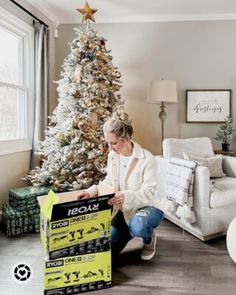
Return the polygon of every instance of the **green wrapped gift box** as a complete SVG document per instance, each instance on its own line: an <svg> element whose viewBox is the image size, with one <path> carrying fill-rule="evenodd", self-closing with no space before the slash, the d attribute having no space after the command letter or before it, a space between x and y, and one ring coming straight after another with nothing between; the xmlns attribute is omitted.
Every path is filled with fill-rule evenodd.
<svg viewBox="0 0 236 295"><path fill-rule="evenodd" d="M33 207L38 207L37 196L45 195L49 192L50 188L51 187L36 187L30 186L28 187L19 188L15 189L11 189L9 192L9 203L11 207L19 209L23 209L23 210L32 208Z"/></svg>
<svg viewBox="0 0 236 295"><path fill-rule="evenodd" d="M19 210L10 206L9 204L4 204L3 206L2 215L3 229L7 236L12 236L30 232L34 232L38 233L39 229L40 211L38 207L33 208L28 210Z"/></svg>
<svg viewBox="0 0 236 295"><path fill-rule="evenodd" d="M9 192L9 203L3 205L2 212L2 218L3 228L7 236L12 236L21 234L25 233L34 232L39 233L40 229L40 210L39 205L37 199L38 196L45 195L50 191L50 187L37 187L29 186L20 188L12 189Z"/></svg>

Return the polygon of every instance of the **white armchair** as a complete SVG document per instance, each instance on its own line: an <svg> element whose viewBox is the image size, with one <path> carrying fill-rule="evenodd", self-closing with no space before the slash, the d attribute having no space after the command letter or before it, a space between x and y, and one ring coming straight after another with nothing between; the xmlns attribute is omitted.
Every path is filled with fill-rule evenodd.
<svg viewBox="0 0 236 295"><path fill-rule="evenodd" d="M176 217L174 213L165 213L166 218L200 239L204 241L226 234L228 227L230 223L236 215L236 157L223 156L223 170L226 175L225 177L215 178L210 183L209 170L207 167L201 166L197 166L195 173L194 192L194 203L193 207L196 217L197 223L191 224L184 222ZM167 173L168 162L171 157L183 158L183 152L189 154L205 158L214 157L214 153L210 139L206 137L199 137L201 138L181 139L168 138L163 141L163 156L155 156L157 188L157 197L161 199L165 196L165 185Z"/></svg>

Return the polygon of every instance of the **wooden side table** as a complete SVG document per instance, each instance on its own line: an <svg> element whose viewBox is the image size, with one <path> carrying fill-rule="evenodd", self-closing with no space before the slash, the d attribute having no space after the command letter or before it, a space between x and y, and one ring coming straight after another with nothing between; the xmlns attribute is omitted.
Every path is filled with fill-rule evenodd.
<svg viewBox="0 0 236 295"><path fill-rule="evenodd" d="M214 150L215 155L216 154L220 154L228 156L236 157L236 150L222 151L224 150Z"/></svg>

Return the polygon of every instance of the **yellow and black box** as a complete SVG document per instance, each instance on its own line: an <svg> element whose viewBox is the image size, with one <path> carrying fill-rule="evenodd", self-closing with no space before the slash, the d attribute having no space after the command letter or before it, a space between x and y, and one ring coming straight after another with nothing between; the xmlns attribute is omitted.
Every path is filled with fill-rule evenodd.
<svg viewBox="0 0 236 295"><path fill-rule="evenodd" d="M108 204L108 200L115 194L110 194L88 199L77 200L78 192L72 192L55 195L51 190L47 196L39 197L39 202L41 210L40 217L40 224L41 242L45 251L46 259L54 259L81 254L101 252L110 250L111 228L111 208Z"/></svg>
<svg viewBox="0 0 236 295"><path fill-rule="evenodd" d="M76 294L84 292L103 289L111 287L111 251L107 251L105 252L101 252L68 257L63 258L49 261L45 261L44 276L44 295L57 295Z"/></svg>

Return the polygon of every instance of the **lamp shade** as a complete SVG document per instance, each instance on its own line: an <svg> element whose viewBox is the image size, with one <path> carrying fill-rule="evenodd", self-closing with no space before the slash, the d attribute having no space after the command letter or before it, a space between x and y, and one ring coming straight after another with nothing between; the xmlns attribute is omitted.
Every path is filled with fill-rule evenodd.
<svg viewBox="0 0 236 295"><path fill-rule="evenodd" d="M176 82L171 80L159 80L155 81L151 81L149 86L147 102L152 103L159 103L163 102L168 103L177 103L177 93Z"/></svg>

